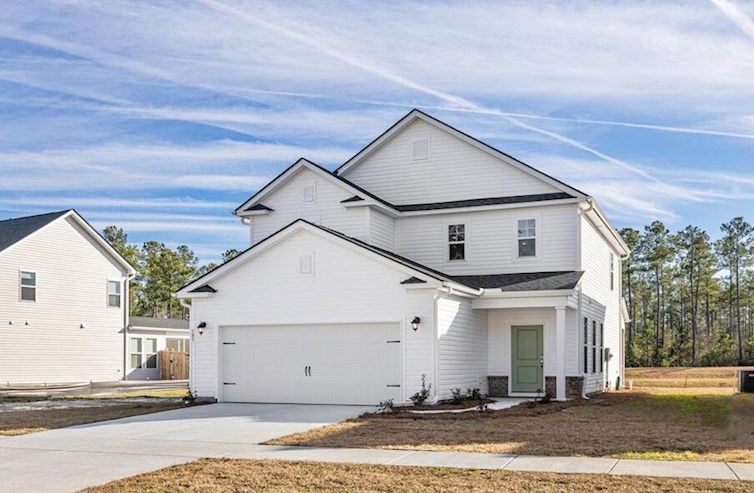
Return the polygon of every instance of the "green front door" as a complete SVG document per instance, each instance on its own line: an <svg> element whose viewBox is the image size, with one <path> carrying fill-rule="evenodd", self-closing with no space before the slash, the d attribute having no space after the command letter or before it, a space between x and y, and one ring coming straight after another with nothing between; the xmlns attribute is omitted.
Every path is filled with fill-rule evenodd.
<svg viewBox="0 0 754 493"><path fill-rule="evenodd" d="M543 326L511 326L512 346L512 373L511 392L533 393L544 389L543 368Z"/></svg>

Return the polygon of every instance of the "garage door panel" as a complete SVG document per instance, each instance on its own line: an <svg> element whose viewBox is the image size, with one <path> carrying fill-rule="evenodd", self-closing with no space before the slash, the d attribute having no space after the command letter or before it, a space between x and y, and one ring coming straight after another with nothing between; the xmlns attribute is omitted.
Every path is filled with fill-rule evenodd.
<svg viewBox="0 0 754 493"><path fill-rule="evenodd" d="M354 404L373 404L389 398L400 400L401 348L399 341L400 324L353 324L258 326L223 328L222 333L222 382L233 385L223 385L223 400L231 402L276 402Z"/></svg>

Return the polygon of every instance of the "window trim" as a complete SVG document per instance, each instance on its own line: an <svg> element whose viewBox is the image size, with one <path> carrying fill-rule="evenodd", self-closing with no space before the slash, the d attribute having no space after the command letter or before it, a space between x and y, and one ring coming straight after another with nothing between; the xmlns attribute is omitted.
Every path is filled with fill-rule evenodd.
<svg viewBox="0 0 754 493"><path fill-rule="evenodd" d="M538 259L542 242L542 213L533 213L531 214L522 214L514 217L513 230L517 234L513 235L514 239L513 252L515 261L524 261ZM535 226L534 224L535 236L518 237L518 231L519 221L523 221L525 220L535 220ZM519 239L535 239L535 251L533 256L521 256L519 253Z"/></svg>
<svg viewBox="0 0 754 493"><path fill-rule="evenodd" d="M597 347L597 321L592 319L592 343L591 347L592 351L592 374L597 374L597 353L596 355Z"/></svg>
<svg viewBox="0 0 754 493"><path fill-rule="evenodd" d="M144 348L143 337L137 336L129 336L129 365L132 370L143 369L144 364L144 360L143 356L144 352ZM131 344L134 340L139 340L139 352L133 352ZM139 359L140 363L139 366L133 366L133 355L139 355Z"/></svg>
<svg viewBox="0 0 754 493"><path fill-rule="evenodd" d="M469 224L467 220L459 221L445 221L444 224L444 242L443 240L444 248L443 256L445 264L456 264L466 262L469 260ZM449 228L452 226L463 226L464 230L464 237L463 241L458 241L450 242L450 233ZM464 244L464 259L450 259L450 244Z"/></svg>
<svg viewBox="0 0 754 493"><path fill-rule="evenodd" d="M123 295L124 289L123 282L119 279L106 279L106 304L107 308L118 309L123 309ZM110 288L110 283L117 283L120 287L120 291L117 295L119 300L118 306L114 306L110 304L110 295L111 297ZM117 294L112 294L113 297Z"/></svg>
<svg viewBox="0 0 754 493"><path fill-rule="evenodd" d="M27 270L21 269L17 272L19 272L18 283L19 289L18 293L19 301L25 303L37 303L38 281L37 272L32 270ZM34 285L23 285L23 273L33 274L34 278ZM34 295L34 299L31 300L23 298L23 288L33 289Z"/></svg>
<svg viewBox="0 0 754 493"><path fill-rule="evenodd" d="M604 351L605 347L604 342L604 322L602 322L598 325L600 325L599 349L600 353L600 373L604 373Z"/></svg>

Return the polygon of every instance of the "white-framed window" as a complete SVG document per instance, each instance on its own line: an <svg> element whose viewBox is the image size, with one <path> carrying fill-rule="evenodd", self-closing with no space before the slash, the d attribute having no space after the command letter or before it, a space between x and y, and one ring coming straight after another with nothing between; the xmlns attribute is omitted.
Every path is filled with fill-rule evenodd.
<svg viewBox="0 0 754 493"><path fill-rule="evenodd" d="M158 353L157 346L157 339L149 337L131 337L129 343L130 361L132 369L146 368L147 369L155 369L158 367L157 358Z"/></svg>
<svg viewBox="0 0 754 493"><path fill-rule="evenodd" d="M596 355L597 349L597 321L592 321L592 373L597 373L597 353Z"/></svg>
<svg viewBox="0 0 754 493"><path fill-rule="evenodd" d="M615 262L614 253L611 251L609 254L609 264L610 286L610 290L614 290L615 288Z"/></svg>
<svg viewBox="0 0 754 493"><path fill-rule="evenodd" d="M129 343L130 361L130 365L132 369L137 369L142 367L143 357L142 353L143 349L142 338L136 337L131 337Z"/></svg>
<svg viewBox="0 0 754 493"><path fill-rule="evenodd" d="M157 338L145 338L145 359L146 363L145 367L148 369L157 369Z"/></svg>
<svg viewBox="0 0 754 493"><path fill-rule="evenodd" d="M411 161L426 161L430 159L430 138L428 137L412 140L411 145Z"/></svg>
<svg viewBox="0 0 754 493"><path fill-rule="evenodd" d="M589 357L589 343L588 318L584 316L583 323L583 370L584 374L588 374L589 372L588 355Z"/></svg>
<svg viewBox="0 0 754 493"><path fill-rule="evenodd" d="M466 256L466 251L465 247L466 243L466 228L465 224L448 224L448 261L456 261L465 260Z"/></svg>
<svg viewBox="0 0 754 493"><path fill-rule="evenodd" d="M302 191L302 203L316 203L316 185L314 184L303 186Z"/></svg>
<svg viewBox="0 0 754 493"><path fill-rule="evenodd" d="M122 282L113 280L107 280L107 306L113 308L120 308L121 306L122 294L121 296Z"/></svg>
<svg viewBox="0 0 754 493"><path fill-rule="evenodd" d="M536 238L537 234L536 219L532 218L530 219L519 219L517 222L517 233L518 243L517 247L518 253L518 257L536 257Z"/></svg>
<svg viewBox="0 0 754 493"><path fill-rule="evenodd" d="M20 300L34 302L36 301L37 280L36 272L26 271L21 271L19 279L20 285Z"/></svg>
<svg viewBox="0 0 754 493"><path fill-rule="evenodd" d="M604 372L604 352L605 354L604 347L604 323L600 323L599 345L600 357L600 372Z"/></svg>

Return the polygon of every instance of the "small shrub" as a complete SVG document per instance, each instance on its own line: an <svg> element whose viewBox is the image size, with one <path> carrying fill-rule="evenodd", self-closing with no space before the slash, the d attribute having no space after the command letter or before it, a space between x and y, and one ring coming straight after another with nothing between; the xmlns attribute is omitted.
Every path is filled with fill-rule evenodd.
<svg viewBox="0 0 754 493"><path fill-rule="evenodd" d="M467 399L472 400L479 400L482 398L480 389L478 388L468 388L466 392Z"/></svg>
<svg viewBox="0 0 754 493"><path fill-rule="evenodd" d="M410 398L414 405L421 405L429 398L432 384L426 384L426 374L422 374L422 378L421 389L413 395Z"/></svg>
<svg viewBox="0 0 754 493"><path fill-rule="evenodd" d="M183 398L184 405L185 404L192 404L196 399L196 394L192 392L190 388L188 388L186 393Z"/></svg>
<svg viewBox="0 0 754 493"><path fill-rule="evenodd" d="M392 412L394 409L394 401L392 398L384 401L380 401L378 405L378 408L380 412Z"/></svg>
<svg viewBox="0 0 754 493"><path fill-rule="evenodd" d="M456 388L451 390L452 396L452 400L453 404L459 404L465 400L465 398L460 388Z"/></svg>

